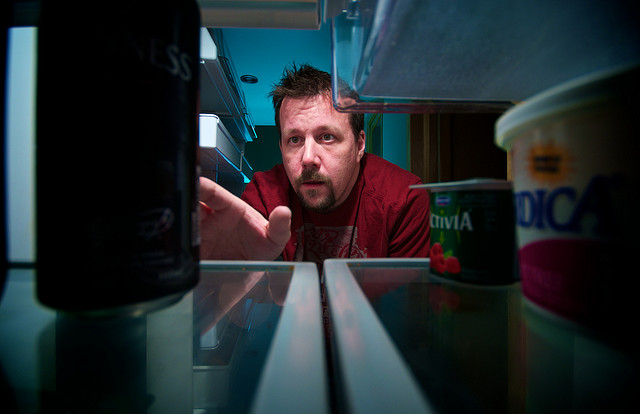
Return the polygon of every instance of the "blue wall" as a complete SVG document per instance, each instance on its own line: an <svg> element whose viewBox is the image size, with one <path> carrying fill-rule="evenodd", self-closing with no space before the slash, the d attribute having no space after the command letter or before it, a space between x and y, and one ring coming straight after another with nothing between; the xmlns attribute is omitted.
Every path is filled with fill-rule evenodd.
<svg viewBox="0 0 640 414"><path fill-rule="evenodd" d="M387 113L383 114L382 153L383 158L403 168L408 170L409 166L408 159L408 139L409 117L407 114L395 114Z"/></svg>

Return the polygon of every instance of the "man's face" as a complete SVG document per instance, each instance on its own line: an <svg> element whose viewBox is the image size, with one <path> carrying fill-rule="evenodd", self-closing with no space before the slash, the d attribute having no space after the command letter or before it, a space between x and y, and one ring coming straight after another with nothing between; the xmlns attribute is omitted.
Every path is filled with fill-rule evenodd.
<svg viewBox="0 0 640 414"><path fill-rule="evenodd" d="M280 145L285 169L290 182L305 207L318 212L327 212L338 206L346 200L357 179L361 160L364 154L365 138L363 130L355 140L354 138L347 114L338 112L333 108L330 97L325 95L300 98L284 98L280 110L281 138Z"/></svg>

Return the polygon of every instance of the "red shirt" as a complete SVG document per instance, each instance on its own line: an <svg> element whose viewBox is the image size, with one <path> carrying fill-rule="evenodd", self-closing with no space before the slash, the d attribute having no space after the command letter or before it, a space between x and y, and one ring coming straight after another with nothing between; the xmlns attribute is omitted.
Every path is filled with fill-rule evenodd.
<svg viewBox="0 0 640 414"><path fill-rule="evenodd" d="M409 190L409 185L421 183L419 178L403 169L373 154L366 154L361 161L360 173L354 187L345 202L329 213L321 214L303 208L289 181L282 163L266 172L256 172L241 197L265 217L278 205L288 206L292 212L291 237L283 252L283 260L288 261L311 261L321 266L324 259L331 258L421 257L427 257L429 248L429 224L430 210L428 192L423 189Z"/></svg>

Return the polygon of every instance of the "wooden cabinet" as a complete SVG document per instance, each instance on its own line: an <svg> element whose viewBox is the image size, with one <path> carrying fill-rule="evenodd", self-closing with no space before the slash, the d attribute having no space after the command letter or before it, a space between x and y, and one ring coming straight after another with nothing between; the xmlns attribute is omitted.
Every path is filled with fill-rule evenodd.
<svg viewBox="0 0 640 414"><path fill-rule="evenodd" d="M417 175L426 183L455 181L481 177L507 179L507 153L494 144L494 125L500 114L496 113L457 113L455 114L410 114L410 171Z"/></svg>

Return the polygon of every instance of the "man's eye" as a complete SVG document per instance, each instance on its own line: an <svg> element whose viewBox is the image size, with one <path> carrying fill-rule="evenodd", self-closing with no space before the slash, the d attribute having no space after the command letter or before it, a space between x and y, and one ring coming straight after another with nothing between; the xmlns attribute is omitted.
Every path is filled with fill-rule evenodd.
<svg viewBox="0 0 640 414"><path fill-rule="evenodd" d="M336 138L333 135L329 134L323 134L321 138L322 140L327 142L332 141Z"/></svg>
<svg viewBox="0 0 640 414"><path fill-rule="evenodd" d="M291 144L296 144L300 142L300 138L298 137L292 137L288 139Z"/></svg>

